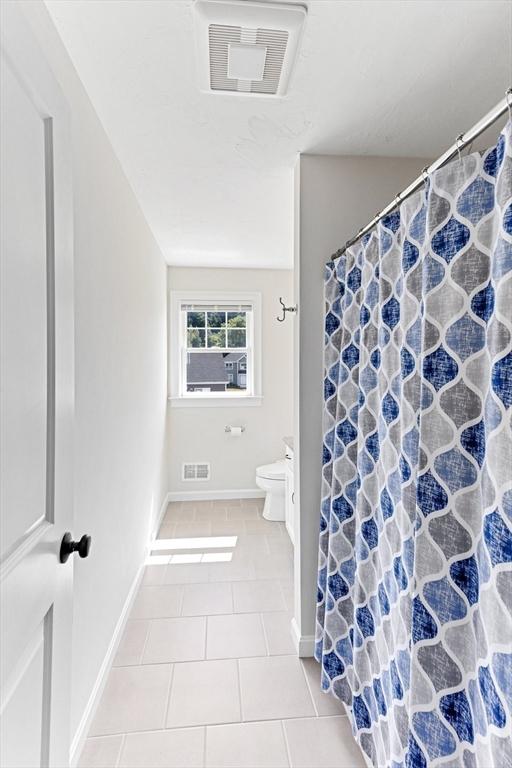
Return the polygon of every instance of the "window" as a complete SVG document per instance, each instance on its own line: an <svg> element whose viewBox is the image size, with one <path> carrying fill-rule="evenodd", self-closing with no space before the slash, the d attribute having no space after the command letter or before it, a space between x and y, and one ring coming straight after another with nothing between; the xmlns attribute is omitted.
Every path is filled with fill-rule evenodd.
<svg viewBox="0 0 512 768"><path fill-rule="evenodd" d="M216 295L208 293L185 294L181 293L171 293L170 321L171 325L171 365L170 369L171 397L173 404L219 404L229 404L229 400L243 398L250 404L261 398L260 385L259 313L260 299L259 294L229 294Z"/></svg>

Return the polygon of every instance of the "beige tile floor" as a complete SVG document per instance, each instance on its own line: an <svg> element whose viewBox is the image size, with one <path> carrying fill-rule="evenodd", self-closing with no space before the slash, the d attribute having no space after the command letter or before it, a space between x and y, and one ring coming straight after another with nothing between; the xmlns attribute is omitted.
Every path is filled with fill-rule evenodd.
<svg viewBox="0 0 512 768"><path fill-rule="evenodd" d="M352 737L350 725L341 704L320 690L318 664L312 659L297 659L290 635L293 596L292 575L293 549L283 524L266 522L261 515L262 503L258 500L170 503L123 636L79 762L79 768L364 768L364 762Z"/></svg>

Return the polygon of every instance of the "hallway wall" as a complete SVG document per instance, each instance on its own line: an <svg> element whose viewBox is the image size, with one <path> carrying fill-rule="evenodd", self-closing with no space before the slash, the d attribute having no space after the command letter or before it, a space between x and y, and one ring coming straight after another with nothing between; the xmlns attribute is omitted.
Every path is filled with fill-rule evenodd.
<svg viewBox="0 0 512 768"><path fill-rule="evenodd" d="M75 437L75 536L87 533L92 536L91 554L87 560L75 559L71 735L73 740L85 713L122 609L145 556L150 530L167 491L165 432L166 392L166 276L163 258L110 144L42 3L23 3L23 9L62 88L70 107L71 121L74 206L76 406Z"/></svg>
<svg viewBox="0 0 512 768"><path fill-rule="evenodd" d="M169 460L170 482L169 490L185 492L218 490L255 489L255 468L284 456L283 436L292 434L292 418L293 316L288 315L286 322L278 323L275 318L279 313L279 295L289 303L293 303L293 274L292 270L242 269L216 269L169 267L168 272L168 291L196 291L260 292L262 297L262 387L263 401L261 405L250 407L238 404L231 407L170 407L169 412L169 430L172 437ZM211 481L181 481L181 469L183 461L211 461ZM238 439L229 438L224 431L225 425L244 425L247 431Z"/></svg>

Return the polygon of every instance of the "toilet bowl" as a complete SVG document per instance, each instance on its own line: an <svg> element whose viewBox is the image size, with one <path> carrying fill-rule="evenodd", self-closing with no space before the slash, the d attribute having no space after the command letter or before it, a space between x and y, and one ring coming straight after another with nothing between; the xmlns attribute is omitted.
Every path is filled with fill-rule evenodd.
<svg viewBox="0 0 512 768"><path fill-rule="evenodd" d="M279 460L271 464L259 466L256 470L256 485L266 492L263 514L264 518L271 521L285 521L285 460Z"/></svg>

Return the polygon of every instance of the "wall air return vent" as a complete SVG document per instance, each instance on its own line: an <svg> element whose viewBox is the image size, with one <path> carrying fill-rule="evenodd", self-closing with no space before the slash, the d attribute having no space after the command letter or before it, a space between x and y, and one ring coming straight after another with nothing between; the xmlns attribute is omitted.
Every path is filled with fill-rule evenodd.
<svg viewBox="0 0 512 768"><path fill-rule="evenodd" d="M213 93L256 95L275 97L283 96L287 90L298 49L306 12L304 6L253 2L249 0L196 0L195 9L196 40L201 89Z"/></svg>
<svg viewBox="0 0 512 768"><path fill-rule="evenodd" d="M205 481L210 479L210 463L184 463L182 466L182 481Z"/></svg>

